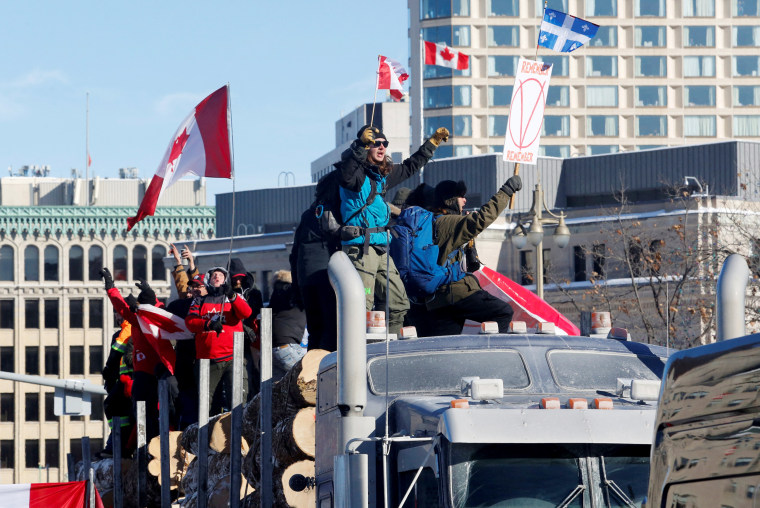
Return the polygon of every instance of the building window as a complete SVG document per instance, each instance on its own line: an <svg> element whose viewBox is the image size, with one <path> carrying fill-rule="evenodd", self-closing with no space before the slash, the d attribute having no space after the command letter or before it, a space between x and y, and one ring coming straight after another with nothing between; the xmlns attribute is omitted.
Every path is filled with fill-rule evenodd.
<svg viewBox="0 0 760 508"><path fill-rule="evenodd" d="M28 245L24 251L24 281L39 281L39 250L36 246Z"/></svg>
<svg viewBox="0 0 760 508"><path fill-rule="evenodd" d="M760 116L748 115L735 115L733 118L733 127L735 136L740 136L755 137L760 136Z"/></svg>
<svg viewBox="0 0 760 508"><path fill-rule="evenodd" d="M26 374L31 375L39 375L39 346L25 346L25 370Z"/></svg>
<svg viewBox="0 0 760 508"><path fill-rule="evenodd" d="M617 153L620 151L618 145L587 145L587 155L597 155Z"/></svg>
<svg viewBox="0 0 760 508"><path fill-rule="evenodd" d="M69 349L69 374L74 375L84 375L84 346L70 346Z"/></svg>
<svg viewBox="0 0 760 508"><path fill-rule="evenodd" d="M605 244L595 244L592 249L592 261L593 265L592 270L592 276L595 278L601 278L605 277L606 252L606 248Z"/></svg>
<svg viewBox="0 0 760 508"><path fill-rule="evenodd" d="M585 16L603 16L612 17L617 16L617 0L585 0Z"/></svg>
<svg viewBox="0 0 760 508"><path fill-rule="evenodd" d="M147 247L140 245L133 247L132 260L132 269L134 280L147 280Z"/></svg>
<svg viewBox="0 0 760 508"><path fill-rule="evenodd" d="M446 158L453 157L454 153L452 145L445 145L438 148L440 149L436 149L434 157L436 159Z"/></svg>
<svg viewBox="0 0 760 508"><path fill-rule="evenodd" d="M618 107L618 87L613 85L614 86L586 86L586 102L588 107Z"/></svg>
<svg viewBox="0 0 760 508"><path fill-rule="evenodd" d="M733 106L760 106L760 86L733 86Z"/></svg>
<svg viewBox="0 0 760 508"><path fill-rule="evenodd" d="M646 150L662 148L666 147L666 145L637 145L635 150Z"/></svg>
<svg viewBox="0 0 760 508"><path fill-rule="evenodd" d="M569 136L569 123L570 119L568 115L545 115L542 127L542 136Z"/></svg>
<svg viewBox="0 0 760 508"><path fill-rule="evenodd" d="M758 76L758 71L760 68L760 57L752 55L753 56L732 56L733 76Z"/></svg>
<svg viewBox="0 0 760 508"><path fill-rule="evenodd" d="M757 0L733 0L732 5L732 15L737 17L748 16L760 16L760 6Z"/></svg>
<svg viewBox="0 0 760 508"><path fill-rule="evenodd" d="M760 26L734 26L732 32L732 42L734 47L756 47L760 46Z"/></svg>
<svg viewBox="0 0 760 508"><path fill-rule="evenodd" d="M52 468L60 468L59 455L59 444L57 439L45 439L45 466Z"/></svg>
<svg viewBox="0 0 760 508"><path fill-rule="evenodd" d="M453 156L458 157L464 157L472 155L472 145L456 145L452 148L454 148Z"/></svg>
<svg viewBox="0 0 760 508"><path fill-rule="evenodd" d="M126 247L122 245L114 246L113 275L114 280L120 281L124 281L128 280L128 251Z"/></svg>
<svg viewBox="0 0 760 508"><path fill-rule="evenodd" d="M511 85L488 86L488 106L509 106L511 103L511 98L513 91L513 86Z"/></svg>
<svg viewBox="0 0 760 508"><path fill-rule="evenodd" d="M591 115L586 117L586 136L617 136L618 132L618 116L606 115Z"/></svg>
<svg viewBox="0 0 760 508"><path fill-rule="evenodd" d="M574 281L583 281L587 280L586 259L586 255L584 247L580 246L574 246L573 251Z"/></svg>
<svg viewBox="0 0 760 508"><path fill-rule="evenodd" d="M39 441L36 439L32 439L30 440L25 440L25 468L39 468Z"/></svg>
<svg viewBox="0 0 760 508"><path fill-rule="evenodd" d="M570 146L566 145L541 145L539 148L539 155L549 157L565 158L570 157Z"/></svg>
<svg viewBox="0 0 760 508"><path fill-rule="evenodd" d="M635 76L640 77L665 77L667 74L667 60L665 56L639 56L635 58Z"/></svg>
<svg viewBox="0 0 760 508"><path fill-rule="evenodd" d="M541 56L540 58L542 62L552 65L552 76L568 76L569 70L569 58L566 56L560 56Z"/></svg>
<svg viewBox="0 0 760 508"><path fill-rule="evenodd" d="M25 328L30 329L39 329L39 299L26 299L25 302Z"/></svg>
<svg viewBox="0 0 760 508"><path fill-rule="evenodd" d="M73 329L80 329L84 328L84 299L70 299L69 302L69 327Z"/></svg>
<svg viewBox="0 0 760 508"><path fill-rule="evenodd" d="M453 134L454 136L471 137L472 135L472 117L468 115L455 115L453 118L453 127L454 125Z"/></svg>
<svg viewBox="0 0 760 508"><path fill-rule="evenodd" d="M650 107L667 106L667 92L665 86L637 86L635 89L635 103L637 107Z"/></svg>
<svg viewBox="0 0 760 508"><path fill-rule="evenodd" d="M716 117L713 115L684 115L684 136L713 137L716 135Z"/></svg>
<svg viewBox="0 0 760 508"><path fill-rule="evenodd" d="M104 401L104 397L97 395L93 394L91 397L91 410L90 421L102 421L104 413L104 407L103 405Z"/></svg>
<svg viewBox="0 0 760 508"><path fill-rule="evenodd" d="M14 281L14 252L12 246L5 245L0 248L0 281Z"/></svg>
<svg viewBox="0 0 760 508"><path fill-rule="evenodd" d="M103 357L103 350L102 346L98 345L89 346L88 354L89 368L89 374L96 375L101 374L104 364Z"/></svg>
<svg viewBox="0 0 760 508"><path fill-rule="evenodd" d="M638 47L666 47L666 30L664 26L640 26L635 28L635 45Z"/></svg>
<svg viewBox="0 0 760 508"><path fill-rule="evenodd" d="M58 350L58 346L45 346L44 350L45 360L45 375L59 375L59 365Z"/></svg>
<svg viewBox="0 0 760 508"><path fill-rule="evenodd" d="M104 319L103 316L103 301L100 299L89 299L89 322L88 324L89 328L103 328Z"/></svg>
<svg viewBox="0 0 760 508"><path fill-rule="evenodd" d="M684 77L715 77L715 56L683 56L683 73Z"/></svg>
<svg viewBox="0 0 760 508"><path fill-rule="evenodd" d="M57 329L59 326L59 318L58 314L59 306L59 302L56 298L56 300L44 300L44 325L46 329Z"/></svg>
<svg viewBox="0 0 760 508"><path fill-rule="evenodd" d="M446 116L426 117L424 120L424 125L425 137L430 137L440 127L445 127L451 132L453 131L452 116L448 115Z"/></svg>
<svg viewBox="0 0 760 508"><path fill-rule="evenodd" d="M688 17L715 17L715 7L714 0L683 0L683 16Z"/></svg>
<svg viewBox="0 0 760 508"><path fill-rule="evenodd" d="M469 0L421 0L421 11L422 19L439 18L465 16L469 16Z"/></svg>
<svg viewBox="0 0 760 508"><path fill-rule="evenodd" d="M553 107L565 107L569 106L569 86L558 86L550 86L546 94L546 106Z"/></svg>
<svg viewBox="0 0 760 508"><path fill-rule="evenodd" d="M69 251L69 281L84 281L84 249L80 246L72 246Z"/></svg>
<svg viewBox="0 0 760 508"><path fill-rule="evenodd" d="M617 47L617 27L613 26L600 26L597 31L596 35L589 41L588 45L596 47Z"/></svg>
<svg viewBox="0 0 760 508"><path fill-rule="evenodd" d="M58 281L59 277L58 273L59 267L58 252L58 248L49 244L44 250L44 281Z"/></svg>
<svg viewBox="0 0 760 508"><path fill-rule="evenodd" d="M715 106L716 102L716 91L715 86L709 85L699 85L695 86L684 86L684 104L689 107L710 106Z"/></svg>
<svg viewBox="0 0 760 508"><path fill-rule="evenodd" d="M0 396L0 421L5 422L13 422L15 413L15 393L2 393Z"/></svg>
<svg viewBox="0 0 760 508"><path fill-rule="evenodd" d="M490 47L519 47L520 43L519 30L519 26L487 26L487 45Z"/></svg>
<svg viewBox="0 0 760 508"><path fill-rule="evenodd" d="M503 145L489 145L488 148L488 153L503 153Z"/></svg>
<svg viewBox="0 0 760 508"><path fill-rule="evenodd" d="M13 329L15 325L15 304L14 300L0 300L0 329Z"/></svg>
<svg viewBox="0 0 760 508"><path fill-rule="evenodd" d="M488 136L505 136L507 127L508 119L508 115L489 115L488 120Z"/></svg>
<svg viewBox="0 0 760 508"><path fill-rule="evenodd" d="M500 16L519 17L519 0L487 0L487 10L488 16Z"/></svg>
<svg viewBox="0 0 760 508"><path fill-rule="evenodd" d="M686 26L684 29L684 47L715 47L715 26Z"/></svg>
<svg viewBox="0 0 760 508"><path fill-rule="evenodd" d="M591 77L617 77L617 56L586 56L586 76Z"/></svg>
<svg viewBox="0 0 760 508"><path fill-rule="evenodd" d="M643 115L635 117L635 136L667 136L667 116L661 115Z"/></svg>
<svg viewBox="0 0 760 508"><path fill-rule="evenodd" d="M54 401L55 399L53 391L44 393L44 401L45 421L49 422L58 421L58 416L55 415L55 405Z"/></svg>
<svg viewBox="0 0 760 508"><path fill-rule="evenodd" d="M517 64L519 58L516 56L499 55L495 56L488 56L488 77L499 76L515 76Z"/></svg>
<svg viewBox="0 0 760 508"><path fill-rule="evenodd" d="M39 393L25 393L25 422L39 422Z"/></svg>
<svg viewBox="0 0 760 508"><path fill-rule="evenodd" d="M14 440L0 440L0 468L9 469L15 469L14 450Z"/></svg>
<svg viewBox="0 0 760 508"><path fill-rule="evenodd" d="M15 372L14 347L0 347L0 370L7 372Z"/></svg>
<svg viewBox="0 0 760 508"><path fill-rule="evenodd" d="M665 0L636 0L635 5L635 9L634 16L643 16L664 17L666 14L666 7Z"/></svg>
<svg viewBox="0 0 760 508"><path fill-rule="evenodd" d="M548 0L546 7L550 9L557 10L564 13L568 12L568 7L567 0ZM544 11L544 0L535 0L535 16L543 17Z"/></svg>
<svg viewBox="0 0 760 508"><path fill-rule="evenodd" d="M424 105L425 109L447 108L454 106L471 106L471 87L468 85L460 86L446 86L424 87ZM161 268L165 271L162 263Z"/></svg>
<svg viewBox="0 0 760 508"><path fill-rule="evenodd" d="M91 246L88 250L88 280L93 281L97 281L101 280L100 270L103 268L103 249L99 246Z"/></svg>
<svg viewBox="0 0 760 508"><path fill-rule="evenodd" d="M532 252L530 251L520 251L520 275L521 285L529 285L535 283L533 272L534 271L532 263L533 263L533 257L531 256Z"/></svg>

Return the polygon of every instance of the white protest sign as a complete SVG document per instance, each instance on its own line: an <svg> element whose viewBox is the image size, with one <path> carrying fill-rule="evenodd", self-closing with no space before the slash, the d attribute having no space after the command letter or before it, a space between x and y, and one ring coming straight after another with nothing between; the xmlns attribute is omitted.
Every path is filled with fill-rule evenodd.
<svg viewBox="0 0 760 508"><path fill-rule="evenodd" d="M502 160L527 164L536 164L546 99L552 67L550 64L520 58L512 96Z"/></svg>

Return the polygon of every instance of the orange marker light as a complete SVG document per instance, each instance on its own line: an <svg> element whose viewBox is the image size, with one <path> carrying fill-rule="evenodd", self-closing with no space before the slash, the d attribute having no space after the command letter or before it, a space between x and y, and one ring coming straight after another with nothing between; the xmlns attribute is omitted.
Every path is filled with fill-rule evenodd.
<svg viewBox="0 0 760 508"><path fill-rule="evenodd" d="M545 409L560 409L560 403L558 398L554 397L541 398L541 407Z"/></svg>
<svg viewBox="0 0 760 508"><path fill-rule="evenodd" d="M588 409L588 401L584 398L570 398L568 401L568 408L573 409Z"/></svg>
<svg viewBox="0 0 760 508"><path fill-rule="evenodd" d="M454 408L469 408L469 404L467 400L465 399L455 399L451 401L451 407Z"/></svg>
<svg viewBox="0 0 760 508"><path fill-rule="evenodd" d="M613 409L613 402L611 398L595 398L594 401L594 407L597 409Z"/></svg>

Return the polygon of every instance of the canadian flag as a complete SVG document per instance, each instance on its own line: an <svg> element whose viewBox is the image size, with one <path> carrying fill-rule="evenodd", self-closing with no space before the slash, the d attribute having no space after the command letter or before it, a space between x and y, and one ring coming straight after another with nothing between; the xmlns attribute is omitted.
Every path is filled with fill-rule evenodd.
<svg viewBox="0 0 760 508"><path fill-rule="evenodd" d="M139 305L136 315L138 323L143 334L150 341L157 339L172 340L186 340L195 338L193 333L188 330L184 319L170 312L152 305L144 304Z"/></svg>
<svg viewBox="0 0 760 508"><path fill-rule="evenodd" d="M388 90L392 98L397 101L401 100L404 93L402 83L408 79L409 75L402 65L396 61L380 55L378 58L379 62L378 70L377 89L384 90Z"/></svg>
<svg viewBox="0 0 760 508"><path fill-rule="evenodd" d="M444 44L424 41L425 53L425 64L430 65L436 65L459 70L464 70L469 68L469 56L456 50L453 50Z"/></svg>
<svg viewBox="0 0 760 508"><path fill-rule="evenodd" d="M224 86L202 100L182 123L175 134L143 198L136 215L127 219L128 231L138 222L147 216L153 215L161 192L182 177L188 174L212 178L232 178L229 103L229 93L228 86Z"/></svg>
<svg viewBox="0 0 760 508"><path fill-rule="evenodd" d="M63 508L80 508L86 505L86 482L81 480L76 482L50 483L13 484L0 485L0 508L48 508L52 507ZM96 489L95 496L95 508L103 508L103 503Z"/></svg>

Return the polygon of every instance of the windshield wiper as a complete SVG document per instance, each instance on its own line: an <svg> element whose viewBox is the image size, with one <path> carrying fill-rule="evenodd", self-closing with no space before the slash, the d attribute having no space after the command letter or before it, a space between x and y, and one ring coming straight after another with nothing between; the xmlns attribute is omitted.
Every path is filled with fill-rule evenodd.
<svg viewBox="0 0 760 508"><path fill-rule="evenodd" d="M586 489L585 485L579 484L575 488L558 506L557 508L564 508L568 506L574 499Z"/></svg>
<svg viewBox="0 0 760 508"><path fill-rule="evenodd" d="M633 502L624 492L614 481L607 478L606 473L605 459L604 456L600 456L601 467L601 471L602 479L605 485L609 487L611 491L619 497L622 502L626 504L630 508L637 508Z"/></svg>

